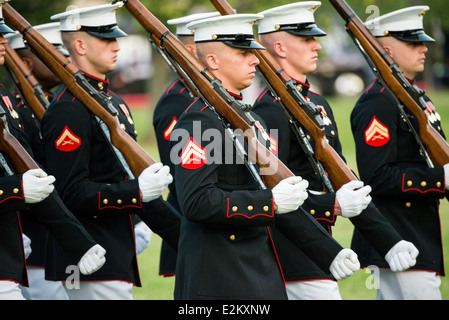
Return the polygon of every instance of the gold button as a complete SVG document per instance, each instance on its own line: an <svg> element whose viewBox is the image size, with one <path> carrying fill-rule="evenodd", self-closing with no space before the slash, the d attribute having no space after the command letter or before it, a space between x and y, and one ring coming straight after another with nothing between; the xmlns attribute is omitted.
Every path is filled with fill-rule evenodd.
<svg viewBox="0 0 449 320"><path fill-rule="evenodd" d="M19 190L18 188L14 188L13 191L14 194L16 194L20 191Z"/></svg>
<svg viewBox="0 0 449 320"><path fill-rule="evenodd" d="M234 236L236 235L231 235L230 238L230 240L234 241L236 237Z"/></svg>
<svg viewBox="0 0 449 320"><path fill-rule="evenodd" d="M315 214L315 210L311 209L313 210L310 210L310 214L314 215Z"/></svg>
<svg viewBox="0 0 449 320"><path fill-rule="evenodd" d="M426 187L427 183L424 181L422 181L421 184L422 187Z"/></svg>
<svg viewBox="0 0 449 320"><path fill-rule="evenodd" d="M436 184L437 188L440 188L442 184L440 183L442 182L437 182Z"/></svg>
<svg viewBox="0 0 449 320"><path fill-rule="evenodd" d="M98 216L93 216L94 219L98 218L96 217Z"/></svg>
<svg viewBox="0 0 449 320"><path fill-rule="evenodd" d="M276 25L275 26L275 30L278 30L282 27L278 24Z"/></svg>
<svg viewBox="0 0 449 320"><path fill-rule="evenodd" d="M253 206L250 205L246 208L250 211L254 210L253 209Z"/></svg>
<svg viewBox="0 0 449 320"><path fill-rule="evenodd" d="M124 131L126 128L126 126L122 123L121 122L120 126Z"/></svg>
<svg viewBox="0 0 449 320"><path fill-rule="evenodd" d="M132 204L133 202L134 204L137 203L137 199L135 198L133 198L132 200Z"/></svg>
<svg viewBox="0 0 449 320"><path fill-rule="evenodd" d="M0 195L3 195L3 190L0 190Z"/></svg>
<svg viewBox="0 0 449 320"><path fill-rule="evenodd" d="M311 138L310 135L308 135L306 136L307 140L309 140L310 142Z"/></svg>
<svg viewBox="0 0 449 320"><path fill-rule="evenodd" d="M409 186L409 187L413 185L413 182L409 180L408 182L407 180L407 186Z"/></svg>
<svg viewBox="0 0 449 320"><path fill-rule="evenodd" d="M335 131L333 130L331 130L331 134L334 135L335 135Z"/></svg>
<svg viewBox="0 0 449 320"><path fill-rule="evenodd" d="M215 33L213 36L212 34L212 39L215 40L219 39L218 38L218 37Z"/></svg>
<svg viewBox="0 0 449 320"><path fill-rule="evenodd" d="M120 199L118 199L117 202L117 204L122 204L122 200Z"/></svg>
<svg viewBox="0 0 449 320"><path fill-rule="evenodd" d="M406 202L405 206L406 204L406 207L411 207L411 203L410 202Z"/></svg>
<svg viewBox="0 0 449 320"><path fill-rule="evenodd" d="M265 212L269 211L269 206L264 206L263 209Z"/></svg>
<svg viewBox="0 0 449 320"><path fill-rule="evenodd" d="M331 214L329 211L326 211L325 214L325 216L329 217Z"/></svg>
<svg viewBox="0 0 449 320"><path fill-rule="evenodd" d="M108 204L108 200L106 199L104 199L103 202L103 204Z"/></svg>
<svg viewBox="0 0 449 320"><path fill-rule="evenodd" d="M237 212L238 208L237 206L233 206L232 209L233 212Z"/></svg>
<svg viewBox="0 0 449 320"><path fill-rule="evenodd" d="M384 32L384 36L388 36L389 35L389 31L387 30L385 31Z"/></svg>
<svg viewBox="0 0 449 320"><path fill-rule="evenodd" d="M134 130L134 133L137 137L138 133L137 130Z"/></svg>

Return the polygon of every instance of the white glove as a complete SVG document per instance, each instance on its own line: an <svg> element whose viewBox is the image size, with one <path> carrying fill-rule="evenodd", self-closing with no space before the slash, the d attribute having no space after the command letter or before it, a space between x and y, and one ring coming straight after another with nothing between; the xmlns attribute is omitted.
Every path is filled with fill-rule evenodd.
<svg viewBox="0 0 449 320"><path fill-rule="evenodd" d="M158 198L173 180L172 176L169 172L170 170L168 166L165 166L161 163L155 163L147 168L142 172L138 178L139 188L142 194L142 202L148 202Z"/></svg>
<svg viewBox="0 0 449 320"><path fill-rule="evenodd" d="M53 184L55 180L54 176L49 175L41 169L31 169L24 173L22 178L23 184L23 190L24 194L25 202L30 204L39 202L43 200L55 189Z"/></svg>
<svg viewBox="0 0 449 320"><path fill-rule="evenodd" d="M354 180L345 184L336 192L336 196L341 208L342 216L346 218L350 218L354 217L358 215L368 206L372 199L369 194L371 191L371 186L363 186L363 181Z"/></svg>
<svg viewBox="0 0 449 320"><path fill-rule="evenodd" d="M413 243L403 240L401 240L392 247L388 252L385 257L385 258L389 265L391 270L394 272L403 271L415 265L416 263L416 259L419 253L418 249L414 245Z"/></svg>
<svg viewBox="0 0 449 320"><path fill-rule="evenodd" d="M135 225L134 229L135 239L136 250L136 254L140 254L141 253L148 247L150 243L151 229L143 222L139 222L139 223Z"/></svg>
<svg viewBox="0 0 449 320"><path fill-rule="evenodd" d="M360 263L356 253L350 249L342 249L337 255L331 264L329 269L336 280L343 280L349 277L358 271L360 267Z"/></svg>
<svg viewBox="0 0 449 320"><path fill-rule="evenodd" d="M449 164L445 164L443 167L444 169L445 181L445 185L446 189L449 189Z"/></svg>
<svg viewBox="0 0 449 320"><path fill-rule="evenodd" d="M24 249L25 258L28 259L28 258L32 251L31 246L31 239L24 234L22 232L22 234Z"/></svg>
<svg viewBox="0 0 449 320"><path fill-rule="evenodd" d="M81 273L85 275L88 275L93 273L100 269L104 264L106 260L104 256L105 256L106 250L98 244L97 244L92 247L86 252L78 263L78 266Z"/></svg>
<svg viewBox="0 0 449 320"><path fill-rule="evenodd" d="M285 179L279 182L272 190L273 198L278 208L276 213L279 214L290 212L298 209L300 205L302 205L307 198L308 197L307 188L309 184L307 180L305 180L298 176L294 176Z"/></svg>

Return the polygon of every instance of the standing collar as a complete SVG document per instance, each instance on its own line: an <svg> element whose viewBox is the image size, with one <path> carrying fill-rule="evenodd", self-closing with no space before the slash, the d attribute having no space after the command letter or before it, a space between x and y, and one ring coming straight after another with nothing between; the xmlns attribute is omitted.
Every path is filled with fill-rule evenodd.
<svg viewBox="0 0 449 320"><path fill-rule="evenodd" d="M307 79L305 83L300 81L293 78L292 79L295 83L299 90L303 96L307 96L308 93L310 88L310 84Z"/></svg>
<svg viewBox="0 0 449 320"><path fill-rule="evenodd" d="M87 73L83 72L84 75L87 81L96 89L103 92L107 93L108 89L109 82L107 78L103 79L101 79Z"/></svg>
<svg viewBox="0 0 449 320"><path fill-rule="evenodd" d="M227 90L227 92L237 100L243 100L243 96L241 94L237 95L239 94L235 94Z"/></svg>

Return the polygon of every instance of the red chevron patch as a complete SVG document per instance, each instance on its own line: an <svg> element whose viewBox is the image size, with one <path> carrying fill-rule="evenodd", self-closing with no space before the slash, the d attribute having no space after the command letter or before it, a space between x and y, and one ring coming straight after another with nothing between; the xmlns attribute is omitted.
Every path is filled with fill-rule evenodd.
<svg viewBox="0 0 449 320"><path fill-rule="evenodd" d="M366 130L365 131L365 142L369 145L375 147L380 147L386 144L390 139L389 129L374 116L370 124Z"/></svg>
<svg viewBox="0 0 449 320"><path fill-rule="evenodd" d="M63 131L59 137L55 140L55 145L57 149L65 152L69 152L74 150L81 146L81 138L80 138L73 133L66 125Z"/></svg>
<svg viewBox="0 0 449 320"><path fill-rule="evenodd" d="M192 169L197 169L201 167L207 163L207 157L205 149L199 145L192 137L190 139L181 153L181 166L184 168L194 170Z"/></svg>

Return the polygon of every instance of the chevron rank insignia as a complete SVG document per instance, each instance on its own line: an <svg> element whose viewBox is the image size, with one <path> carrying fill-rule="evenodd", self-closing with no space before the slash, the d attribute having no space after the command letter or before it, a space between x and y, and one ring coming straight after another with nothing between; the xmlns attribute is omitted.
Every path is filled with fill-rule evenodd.
<svg viewBox="0 0 449 320"><path fill-rule="evenodd" d="M279 154L278 153L278 141L270 134L269 133L270 141L270 151L275 155Z"/></svg>
<svg viewBox="0 0 449 320"><path fill-rule="evenodd" d="M389 129L383 124L374 116L370 124L366 130L365 131L365 142L369 145L375 147L380 147L386 144L390 139Z"/></svg>
<svg viewBox="0 0 449 320"><path fill-rule="evenodd" d="M61 134L55 141L55 145L58 150L66 152L70 152L76 149L80 146L81 146L81 139L72 132L71 131L66 125Z"/></svg>
<svg viewBox="0 0 449 320"><path fill-rule="evenodd" d="M207 163L207 157L205 149L199 145L192 137L190 139L181 153L181 167L188 169L197 169L201 167Z"/></svg>
<svg viewBox="0 0 449 320"><path fill-rule="evenodd" d="M171 122L168 127L167 127L163 133L164 139L166 140L170 140L170 135L174 128L177 123L177 118L175 117L174 116Z"/></svg>

